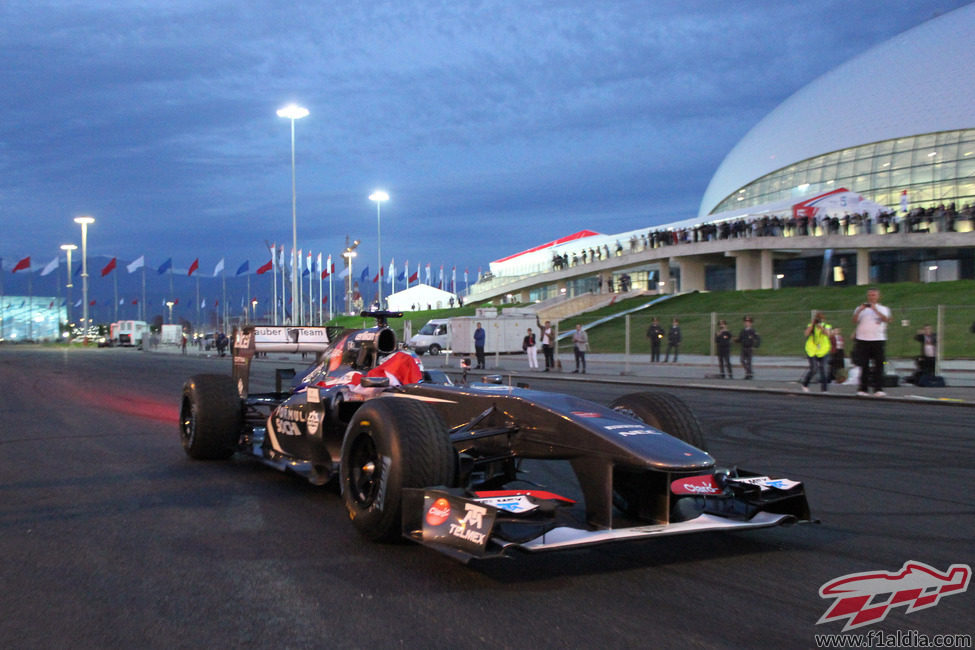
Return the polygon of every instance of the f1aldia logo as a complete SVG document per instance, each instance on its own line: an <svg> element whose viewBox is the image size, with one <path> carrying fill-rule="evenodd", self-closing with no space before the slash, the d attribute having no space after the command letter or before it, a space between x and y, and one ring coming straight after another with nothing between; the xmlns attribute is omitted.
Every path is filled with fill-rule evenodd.
<svg viewBox="0 0 975 650"><path fill-rule="evenodd" d="M906 606L906 614L937 605L943 596L960 594L967 590L971 576L971 566L961 564L953 564L943 573L926 564L908 560L898 572L872 571L845 575L827 582L820 587L819 594L824 599L836 599L816 624L847 619L843 631L881 622L893 607Z"/></svg>

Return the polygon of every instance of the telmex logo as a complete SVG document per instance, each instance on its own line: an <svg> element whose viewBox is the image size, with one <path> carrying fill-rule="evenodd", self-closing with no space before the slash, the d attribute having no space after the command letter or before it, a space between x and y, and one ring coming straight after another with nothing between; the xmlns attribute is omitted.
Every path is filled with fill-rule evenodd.
<svg viewBox="0 0 975 650"><path fill-rule="evenodd" d="M937 605L943 596L959 594L967 590L971 576L970 565L953 564L943 573L921 562L907 561L899 572L873 571L845 575L823 584L818 592L823 599L836 598L835 602L819 620L816 624L847 619L843 631L883 621L892 607L907 606L906 614Z"/></svg>

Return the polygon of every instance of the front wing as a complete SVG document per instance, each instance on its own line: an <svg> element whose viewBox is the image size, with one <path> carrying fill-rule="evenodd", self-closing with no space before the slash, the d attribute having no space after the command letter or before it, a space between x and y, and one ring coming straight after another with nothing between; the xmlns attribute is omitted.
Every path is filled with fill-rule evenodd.
<svg viewBox="0 0 975 650"><path fill-rule="evenodd" d="M569 500L546 493L540 495L531 491L510 491L511 496L501 503L498 498L484 498L461 489L445 488L405 489L403 499L403 534L406 538L437 550L463 562L504 556L515 550L530 552L552 551L607 543L710 531L757 529L811 520L801 483L767 498L756 496L756 491L743 484L743 490L731 489L720 499L710 498L712 505L708 506L706 498L691 497L704 503L698 514L681 521L662 523L647 523L610 528L592 529L559 514Z"/></svg>

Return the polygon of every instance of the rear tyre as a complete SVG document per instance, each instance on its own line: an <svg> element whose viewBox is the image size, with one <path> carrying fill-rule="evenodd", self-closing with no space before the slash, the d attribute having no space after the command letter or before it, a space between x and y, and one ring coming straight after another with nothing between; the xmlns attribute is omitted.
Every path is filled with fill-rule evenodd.
<svg viewBox="0 0 975 650"><path fill-rule="evenodd" d="M243 424L242 404L233 379L225 375L202 374L191 377L183 386L180 416L180 431L182 444L186 454L195 459L210 460L228 459L235 452Z"/></svg>
<svg viewBox="0 0 975 650"><path fill-rule="evenodd" d="M429 354L432 356L438 356L440 353L442 348L437 344L432 344L429 348Z"/></svg>
<svg viewBox="0 0 975 650"><path fill-rule="evenodd" d="M403 488L418 488L452 483L455 470L456 455L447 435L445 425L437 412L427 404L409 399L386 397L370 400L357 410L346 431L342 446L340 465L340 477L343 499L353 524L362 535L373 541L392 541L401 535L401 501Z"/></svg>
<svg viewBox="0 0 975 650"><path fill-rule="evenodd" d="M646 392L623 395L612 402L611 407L615 410L626 414L706 452L707 445L701 425L692 411L684 401L672 394L663 392Z"/></svg>

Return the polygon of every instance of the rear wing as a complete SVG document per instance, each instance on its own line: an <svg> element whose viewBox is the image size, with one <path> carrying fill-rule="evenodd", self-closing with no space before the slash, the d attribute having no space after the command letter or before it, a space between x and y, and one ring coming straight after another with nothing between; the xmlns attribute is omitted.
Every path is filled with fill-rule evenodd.
<svg viewBox="0 0 975 650"><path fill-rule="evenodd" d="M257 352L286 353L304 353L311 352L317 354L328 349L330 342L326 327L255 326L246 326L236 333L233 360L233 377L240 397L247 397L249 389L249 372L252 359Z"/></svg>

